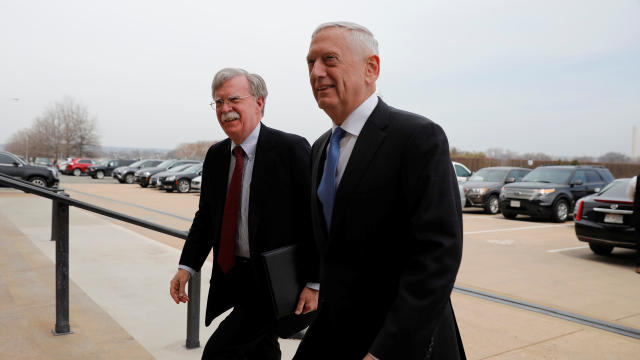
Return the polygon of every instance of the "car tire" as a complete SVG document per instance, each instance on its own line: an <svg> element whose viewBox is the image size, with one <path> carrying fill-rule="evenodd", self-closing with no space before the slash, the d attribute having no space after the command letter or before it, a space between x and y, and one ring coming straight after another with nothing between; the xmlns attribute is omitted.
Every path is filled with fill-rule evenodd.
<svg viewBox="0 0 640 360"><path fill-rule="evenodd" d="M133 184L135 182L135 178L133 174L129 173L130 174L126 174L124 178L124 182L128 184Z"/></svg>
<svg viewBox="0 0 640 360"><path fill-rule="evenodd" d="M177 191L181 193L185 193L189 192L190 188L190 181L187 179L179 179L176 186Z"/></svg>
<svg viewBox="0 0 640 360"><path fill-rule="evenodd" d="M590 241L589 246L593 253L597 254L598 255L609 255L612 251L614 246L592 243Z"/></svg>
<svg viewBox="0 0 640 360"><path fill-rule="evenodd" d="M82 172L79 168L77 168L73 170L72 174L75 176L80 176Z"/></svg>
<svg viewBox="0 0 640 360"><path fill-rule="evenodd" d="M492 193L487 199L484 205L485 212L489 214L496 214L500 211L499 206L499 201L497 195L493 194Z"/></svg>
<svg viewBox="0 0 640 360"><path fill-rule="evenodd" d="M510 211L506 210L503 210L502 213L505 218L510 219L515 219L517 217L517 213L515 212Z"/></svg>
<svg viewBox="0 0 640 360"><path fill-rule="evenodd" d="M104 172L100 170L96 172L96 178L99 179L103 179L104 177Z"/></svg>
<svg viewBox="0 0 640 360"><path fill-rule="evenodd" d="M47 183L45 178L38 176L34 176L29 179L30 182L36 185L44 187L47 187Z"/></svg>
<svg viewBox="0 0 640 360"><path fill-rule="evenodd" d="M553 222L562 223L566 221L568 217L569 213L569 205L566 199L558 199L553 206L552 210L551 219Z"/></svg>

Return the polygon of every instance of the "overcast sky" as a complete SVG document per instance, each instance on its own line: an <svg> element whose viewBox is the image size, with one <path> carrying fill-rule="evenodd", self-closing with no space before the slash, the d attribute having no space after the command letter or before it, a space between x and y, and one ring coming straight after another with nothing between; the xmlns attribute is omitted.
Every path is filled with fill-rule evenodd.
<svg viewBox="0 0 640 360"><path fill-rule="evenodd" d="M0 143L5 143L14 132L27 127L49 105L68 95L85 106L98 121L102 145L111 146L172 148L181 143L225 138L209 105L211 78L222 67L241 67L264 76L269 90L264 120L265 124L314 140L331 125L327 116L317 107L310 89L305 59L312 31L323 21L350 20L369 27L380 43L381 71L377 90L388 104L426 116L443 126L453 147L476 151L499 147L520 152L542 152L559 156L600 155L611 150L631 155L631 128L640 124L640 0L420 1L180 1L0 0Z"/></svg>

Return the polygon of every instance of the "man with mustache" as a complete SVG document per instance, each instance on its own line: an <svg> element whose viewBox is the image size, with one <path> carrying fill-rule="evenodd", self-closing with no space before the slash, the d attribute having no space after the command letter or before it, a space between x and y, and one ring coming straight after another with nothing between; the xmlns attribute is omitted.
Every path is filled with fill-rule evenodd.
<svg viewBox="0 0 640 360"><path fill-rule="evenodd" d="M312 146L312 222L320 260L320 301L317 315L299 346L295 359L378 359L383 360L464 359L465 355L450 300L450 296L462 256L462 223L458 186L450 158L447 138L441 127L423 116L392 108L375 95L380 66L377 42L369 30L355 23L335 22L320 25L313 34L307 58L311 88L318 105L332 120L332 128L320 137Z"/></svg>
<svg viewBox="0 0 640 360"><path fill-rule="evenodd" d="M305 242L310 241L309 189L310 145L304 138L272 129L261 123L267 94L266 84L260 76L241 69L227 68L216 73L212 85L213 103L220 125L229 138L215 144L208 150L204 163L200 202L181 255L178 272L170 282L170 295L176 303L188 301L184 286L194 271L199 271L212 248L214 261L208 298L205 323L207 327L214 318L232 307L233 311L222 321L205 346L202 359L229 359L268 360L281 358L276 329L276 320L267 294L263 268L259 258L263 252L301 242L309 257L304 262L303 277L310 282L301 292L296 314L307 314L317 308L317 271L311 246L305 246Z"/></svg>

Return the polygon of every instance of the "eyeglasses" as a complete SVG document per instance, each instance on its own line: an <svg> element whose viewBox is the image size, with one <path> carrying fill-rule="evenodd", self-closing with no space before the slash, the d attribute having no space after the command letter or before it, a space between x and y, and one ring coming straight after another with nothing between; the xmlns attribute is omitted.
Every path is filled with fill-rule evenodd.
<svg viewBox="0 0 640 360"><path fill-rule="evenodd" d="M225 99L220 98L216 99L210 103L211 108L215 110L219 107L223 107L226 102L230 105L234 105L238 104L241 100L252 96L253 95L241 96L234 95L229 97Z"/></svg>

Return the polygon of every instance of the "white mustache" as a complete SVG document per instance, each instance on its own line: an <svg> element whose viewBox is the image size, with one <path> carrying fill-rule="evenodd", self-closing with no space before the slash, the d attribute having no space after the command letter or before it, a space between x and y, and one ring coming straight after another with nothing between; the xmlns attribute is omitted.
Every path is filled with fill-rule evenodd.
<svg viewBox="0 0 640 360"><path fill-rule="evenodd" d="M240 117L239 113L232 111L227 113L221 114L221 120L222 122L226 122L234 120L240 118Z"/></svg>

